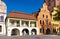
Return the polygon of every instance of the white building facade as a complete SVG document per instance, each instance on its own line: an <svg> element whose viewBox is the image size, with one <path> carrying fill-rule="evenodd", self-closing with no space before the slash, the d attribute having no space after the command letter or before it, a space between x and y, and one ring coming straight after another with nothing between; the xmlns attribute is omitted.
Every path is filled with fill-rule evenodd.
<svg viewBox="0 0 60 39"><path fill-rule="evenodd" d="M10 16L8 15L6 21L7 32L7 36L14 36L12 35L16 36L14 35L18 36L29 35L39 35L37 24L37 21L32 19L27 19L31 16L28 15L28 18L25 19L25 16L24 18L22 17L20 13L19 17L21 17L24 19L19 18L17 18L18 16L16 18L17 13L14 17L13 17L14 14L12 13L16 13L14 12L11 13L13 14L9 14L12 15L12 16ZM23 16L26 15L27 16L25 13ZM17 11L18 15L19 13ZM33 16L32 15L32 17L33 17Z"/></svg>
<svg viewBox="0 0 60 39"><path fill-rule="evenodd" d="M6 12L7 8L6 4L2 1L0 0L0 35L6 35L6 31L5 22L6 14L7 10Z"/></svg>
<svg viewBox="0 0 60 39"><path fill-rule="evenodd" d="M16 35L16 36L22 36L22 35L39 35L38 31L37 22L36 19L34 19L34 17L32 15L26 14L24 13L22 19L20 18L19 17L21 17L22 15L21 15L22 13L20 13L19 17L17 16L18 18L16 18L12 16L12 17L10 17L8 16L6 17L6 13L7 13L7 7L6 4L3 1L0 0L0 35L7 35L7 36L13 36L14 35L15 36ZM28 17L28 18L23 18L23 17L25 17L24 15L26 15L26 17ZM29 20L28 18L30 18ZM18 13L18 12L17 12ZM12 15L12 14L11 15Z"/></svg>

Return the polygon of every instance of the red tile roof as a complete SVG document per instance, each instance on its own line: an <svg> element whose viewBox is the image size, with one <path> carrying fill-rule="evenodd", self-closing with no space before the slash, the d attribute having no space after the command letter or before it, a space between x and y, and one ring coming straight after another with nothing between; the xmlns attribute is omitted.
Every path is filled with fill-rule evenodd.
<svg viewBox="0 0 60 39"><path fill-rule="evenodd" d="M7 17L13 18L17 18L26 19L36 20L36 16L35 18L32 14L29 14L21 12L13 12L9 13Z"/></svg>

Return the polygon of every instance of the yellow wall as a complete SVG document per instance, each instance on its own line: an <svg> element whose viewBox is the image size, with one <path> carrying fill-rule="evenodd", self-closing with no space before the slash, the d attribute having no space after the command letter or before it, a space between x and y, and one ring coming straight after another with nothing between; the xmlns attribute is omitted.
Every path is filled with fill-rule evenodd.
<svg viewBox="0 0 60 39"><path fill-rule="evenodd" d="M54 11L52 13L52 22L51 22L53 26L53 28L57 29L56 30L56 32L59 27L59 21L55 21L53 18L55 17L53 15L57 13L56 10L59 10L55 7L54 6Z"/></svg>

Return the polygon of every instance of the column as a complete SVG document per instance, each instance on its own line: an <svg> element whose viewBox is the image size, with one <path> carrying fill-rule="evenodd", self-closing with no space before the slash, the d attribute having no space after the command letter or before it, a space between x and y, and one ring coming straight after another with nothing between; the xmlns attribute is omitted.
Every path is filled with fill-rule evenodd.
<svg viewBox="0 0 60 39"><path fill-rule="evenodd" d="M22 36L22 29L20 29L20 36Z"/></svg>
<svg viewBox="0 0 60 39"><path fill-rule="evenodd" d="M31 35L31 28L29 28L29 35Z"/></svg>
<svg viewBox="0 0 60 39"><path fill-rule="evenodd" d="M7 32L7 36L11 36L11 29L8 28Z"/></svg>
<svg viewBox="0 0 60 39"><path fill-rule="evenodd" d="M6 35L6 28L5 23L3 26L2 24L2 29L3 35Z"/></svg>
<svg viewBox="0 0 60 39"><path fill-rule="evenodd" d="M20 28L22 25L22 20L20 20Z"/></svg>
<svg viewBox="0 0 60 39"><path fill-rule="evenodd" d="M30 20L29 22L29 28L30 26Z"/></svg>
<svg viewBox="0 0 60 39"><path fill-rule="evenodd" d="M36 20L36 27L38 27L38 22Z"/></svg>
<svg viewBox="0 0 60 39"><path fill-rule="evenodd" d="M10 26L10 20L8 18L7 26Z"/></svg>
<svg viewBox="0 0 60 39"><path fill-rule="evenodd" d="M15 28L17 25L16 20L14 23Z"/></svg>
<svg viewBox="0 0 60 39"><path fill-rule="evenodd" d="M37 27L37 35L39 35L39 29Z"/></svg>

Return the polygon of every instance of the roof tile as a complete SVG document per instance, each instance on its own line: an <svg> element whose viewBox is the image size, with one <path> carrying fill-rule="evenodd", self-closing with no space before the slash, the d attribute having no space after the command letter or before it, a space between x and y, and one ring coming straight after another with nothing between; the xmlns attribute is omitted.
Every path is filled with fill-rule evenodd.
<svg viewBox="0 0 60 39"><path fill-rule="evenodd" d="M35 18L32 14L28 14L23 12L12 12L8 14L8 18L9 17L13 18L11 17L16 18L27 19L36 20L36 16Z"/></svg>

